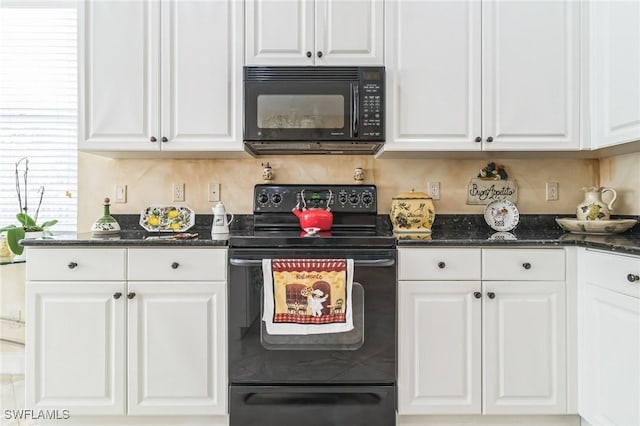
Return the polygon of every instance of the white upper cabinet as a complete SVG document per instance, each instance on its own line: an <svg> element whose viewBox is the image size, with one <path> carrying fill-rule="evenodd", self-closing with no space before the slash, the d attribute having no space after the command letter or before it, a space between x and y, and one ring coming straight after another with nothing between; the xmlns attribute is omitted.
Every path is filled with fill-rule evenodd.
<svg viewBox="0 0 640 426"><path fill-rule="evenodd" d="M326 65L383 65L384 25L384 4L381 0L247 0L245 19L246 42L245 51L245 65L283 66Z"/></svg>
<svg viewBox="0 0 640 426"><path fill-rule="evenodd" d="M386 21L387 25L386 50L387 78L387 138L385 150L417 150L421 149L450 150L479 150L482 146L474 140L481 137L481 3L474 1L416 1L387 2Z"/></svg>
<svg viewBox="0 0 640 426"><path fill-rule="evenodd" d="M640 140L640 28L638 24L640 17L640 3L635 0L626 0L622 1L597 1L589 2L590 37L591 105L591 148L598 148Z"/></svg>
<svg viewBox="0 0 640 426"><path fill-rule="evenodd" d="M409 0L387 3L386 20L387 109L389 116L385 151L458 150L574 150L580 148L579 127L579 5L571 1L546 2L532 1L462 1L458 2Z"/></svg>
<svg viewBox="0 0 640 426"><path fill-rule="evenodd" d="M208 2L200 1L163 1L138 0L125 2L119 1L85 2L81 22L80 50L82 59L80 70L80 149L94 151L209 151L242 149L240 141L242 41L242 2L230 0Z"/></svg>

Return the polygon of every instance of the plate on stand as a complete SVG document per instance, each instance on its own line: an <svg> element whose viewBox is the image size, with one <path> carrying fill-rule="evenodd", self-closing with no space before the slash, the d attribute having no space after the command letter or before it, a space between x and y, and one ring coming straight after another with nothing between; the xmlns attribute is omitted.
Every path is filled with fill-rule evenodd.
<svg viewBox="0 0 640 426"><path fill-rule="evenodd" d="M484 218L487 224L493 229L497 231L504 232L513 230L519 222L519 212L516 206L511 201L505 200L496 200L487 205L484 212Z"/></svg>

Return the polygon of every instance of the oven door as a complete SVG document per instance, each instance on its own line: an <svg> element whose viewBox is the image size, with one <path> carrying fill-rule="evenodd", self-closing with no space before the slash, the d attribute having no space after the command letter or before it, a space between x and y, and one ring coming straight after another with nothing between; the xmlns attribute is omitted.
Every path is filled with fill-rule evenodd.
<svg viewBox="0 0 640 426"><path fill-rule="evenodd" d="M343 249L322 250L230 249L229 290L229 379L232 384L322 384L395 384L396 369L396 255L394 250L382 249L349 250ZM261 264L262 258L354 258L354 283L353 296L354 330L350 332L304 336L297 335L275 336L266 334L262 319L263 272Z"/></svg>
<svg viewBox="0 0 640 426"><path fill-rule="evenodd" d="M352 117L357 115L358 102L356 98L358 86L345 81L245 81L245 90L244 141L346 141L354 138L354 126Z"/></svg>

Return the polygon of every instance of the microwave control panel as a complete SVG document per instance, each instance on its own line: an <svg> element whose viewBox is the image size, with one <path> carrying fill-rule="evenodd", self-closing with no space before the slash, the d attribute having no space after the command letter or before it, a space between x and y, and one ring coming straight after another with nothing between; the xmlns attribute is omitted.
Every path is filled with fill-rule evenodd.
<svg viewBox="0 0 640 426"><path fill-rule="evenodd" d="M383 119L384 113L384 103L383 90L384 73L377 70L362 71L361 82L361 137L368 139L384 139Z"/></svg>

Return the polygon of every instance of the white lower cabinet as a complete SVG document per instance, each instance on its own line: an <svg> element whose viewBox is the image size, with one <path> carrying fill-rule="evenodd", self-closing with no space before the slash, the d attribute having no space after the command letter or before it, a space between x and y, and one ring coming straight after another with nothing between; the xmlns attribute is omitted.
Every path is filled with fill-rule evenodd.
<svg viewBox="0 0 640 426"><path fill-rule="evenodd" d="M640 424L640 279L640 257L628 256L583 249L579 250L579 261L582 266L578 272L579 290L579 319L580 323L579 346L580 361L579 372L579 413L589 424L602 426L609 425L628 426Z"/></svg>
<svg viewBox="0 0 640 426"><path fill-rule="evenodd" d="M567 414L566 322L564 253L562 249L539 249L499 251L492 249L461 249L399 248L399 350L398 409L399 415L440 414ZM545 270L559 263L562 280L528 281L523 278L532 270ZM504 275L503 280L482 281L483 277L494 276L485 269L495 255L500 255L505 271L513 266L513 273ZM449 265L456 267L455 258L466 259L464 269L458 269L460 277L446 272ZM515 269L516 261L524 273Z"/></svg>
<svg viewBox="0 0 640 426"><path fill-rule="evenodd" d="M221 249L134 249L118 248L97 250L85 249L29 248L27 268L26 407L37 409L66 409L74 416L92 416L109 415L186 416L224 415L227 411L226 388L226 251ZM110 275L121 279L111 281L99 281L101 269L92 265L93 255L120 260L111 264ZM150 267L148 276L134 272L137 281L127 281L140 258L148 258L150 253L157 260L154 268ZM167 261L173 273L164 281L157 280L155 274ZM211 262L201 265L186 260L189 251L199 259L209 253ZM48 281L41 280L48 267L53 271ZM73 280L76 272L83 280ZM213 279L204 282L206 276Z"/></svg>

